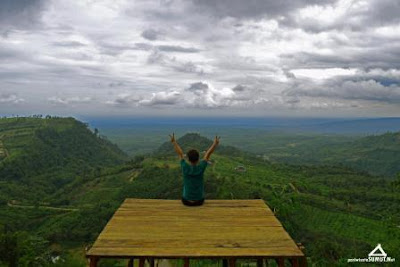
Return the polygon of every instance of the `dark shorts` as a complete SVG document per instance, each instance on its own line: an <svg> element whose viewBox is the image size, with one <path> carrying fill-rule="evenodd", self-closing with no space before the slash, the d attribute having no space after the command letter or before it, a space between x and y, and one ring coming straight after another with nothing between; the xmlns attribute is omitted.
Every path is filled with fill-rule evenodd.
<svg viewBox="0 0 400 267"><path fill-rule="evenodd" d="M181 199L183 204L187 206L200 206L204 203L204 199L200 200L187 200L183 198Z"/></svg>

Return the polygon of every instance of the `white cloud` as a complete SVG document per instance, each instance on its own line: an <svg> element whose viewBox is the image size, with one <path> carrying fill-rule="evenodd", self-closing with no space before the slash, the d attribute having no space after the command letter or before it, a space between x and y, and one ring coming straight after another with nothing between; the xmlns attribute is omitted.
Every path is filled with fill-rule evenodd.
<svg viewBox="0 0 400 267"><path fill-rule="evenodd" d="M48 101L53 104L58 105L65 105L83 103L89 103L94 100L90 97L63 97L53 96L48 98Z"/></svg>
<svg viewBox="0 0 400 267"><path fill-rule="evenodd" d="M26 101L22 98L19 98L16 94L12 93L0 93L0 103L6 103L17 104L25 102Z"/></svg>
<svg viewBox="0 0 400 267"><path fill-rule="evenodd" d="M23 105L25 111L33 110L48 113L73 105L76 112L96 114L140 111L158 113L161 106L172 114L180 114L181 107L202 115L205 110L212 115L223 110L253 113L253 115L268 114L272 110L285 115L296 109L300 114L309 107L345 109L352 108L350 115L356 115L358 108L367 114L369 105L380 104L381 113L389 116L398 115L400 106L396 101L400 82L400 28L399 6L396 0L280 1L265 0L187 1L105 0L99 1L36 0L32 1L0 1L0 88L7 88L8 95L0 95L0 103L20 103L24 101L19 95L29 100ZM5 113L15 106L13 112L18 111L17 105L4 105L0 106L0 113ZM10 14L1 10L14 10Z"/></svg>
<svg viewBox="0 0 400 267"><path fill-rule="evenodd" d="M357 70L355 69L332 68L331 68L326 68L322 69L293 69L289 72L294 73L295 77L303 77L312 79L317 80L322 80L331 78L337 76L352 75L356 74Z"/></svg>
<svg viewBox="0 0 400 267"><path fill-rule="evenodd" d="M152 93L152 96L148 99L143 99L139 101L138 102L139 105L150 106L168 105L172 105L179 104L180 96L182 94L176 91L171 91L169 92L162 92Z"/></svg>

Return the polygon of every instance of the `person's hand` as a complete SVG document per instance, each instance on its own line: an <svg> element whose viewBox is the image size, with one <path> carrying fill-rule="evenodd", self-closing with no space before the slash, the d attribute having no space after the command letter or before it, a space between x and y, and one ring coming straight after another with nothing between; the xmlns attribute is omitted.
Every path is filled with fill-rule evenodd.
<svg viewBox="0 0 400 267"><path fill-rule="evenodd" d="M174 143L176 141L175 138L174 133L171 134L173 135L169 135L171 142L172 143Z"/></svg>
<svg viewBox="0 0 400 267"><path fill-rule="evenodd" d="M220 144L219 143L220 137L219 136L215 136L214 143L216 145Z"/></svg>

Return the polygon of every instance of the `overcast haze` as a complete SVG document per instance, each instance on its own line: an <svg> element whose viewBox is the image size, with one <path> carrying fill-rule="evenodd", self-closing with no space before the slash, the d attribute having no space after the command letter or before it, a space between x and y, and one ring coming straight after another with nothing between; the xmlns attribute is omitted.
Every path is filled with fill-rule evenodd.
<svg viewBox="0 0 400 267"><path fill-rule="evenodd" d="M158 1L94 0L0 0L0 114L30 114L34 113L68 115L199 115L204 116L227 115L268 116L400 116L400 0L343 1L285 0L281 1L271 0L164 0Z"/></svg>

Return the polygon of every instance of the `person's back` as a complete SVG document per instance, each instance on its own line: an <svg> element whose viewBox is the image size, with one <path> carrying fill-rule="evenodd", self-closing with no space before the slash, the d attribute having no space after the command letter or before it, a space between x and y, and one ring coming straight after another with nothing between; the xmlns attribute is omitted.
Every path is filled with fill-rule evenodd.
<svg viewBox="0 0 400 267"><path fill-rule="evenodd" d="M182 194L183 201L200 201L200 202L204 201L204 172L207 166L207 161L203 159L199 161L199 155L198 151L194 150L190 150L187 154L189 162L188 164L185 159L181 159L181 167L183 175L183 196Z"/></svg>
<svg viewBox="0 0 400 267"><path fill-rule="evenodd" d="M180 158L180 163L182 171L183 177L183 189L182 200L183 204L190 206L195 206L202 205L204 201L204 172L207 166L209 158L219 143L219 139L220 138L216 137L212 146L208 150L205 155L203 159L199 161L199 152L193 149L188 151L187 155L189 163L183 157L183 152L178 144L175 139L174 134L170 135L170 136L176 152Z"/></svg>

